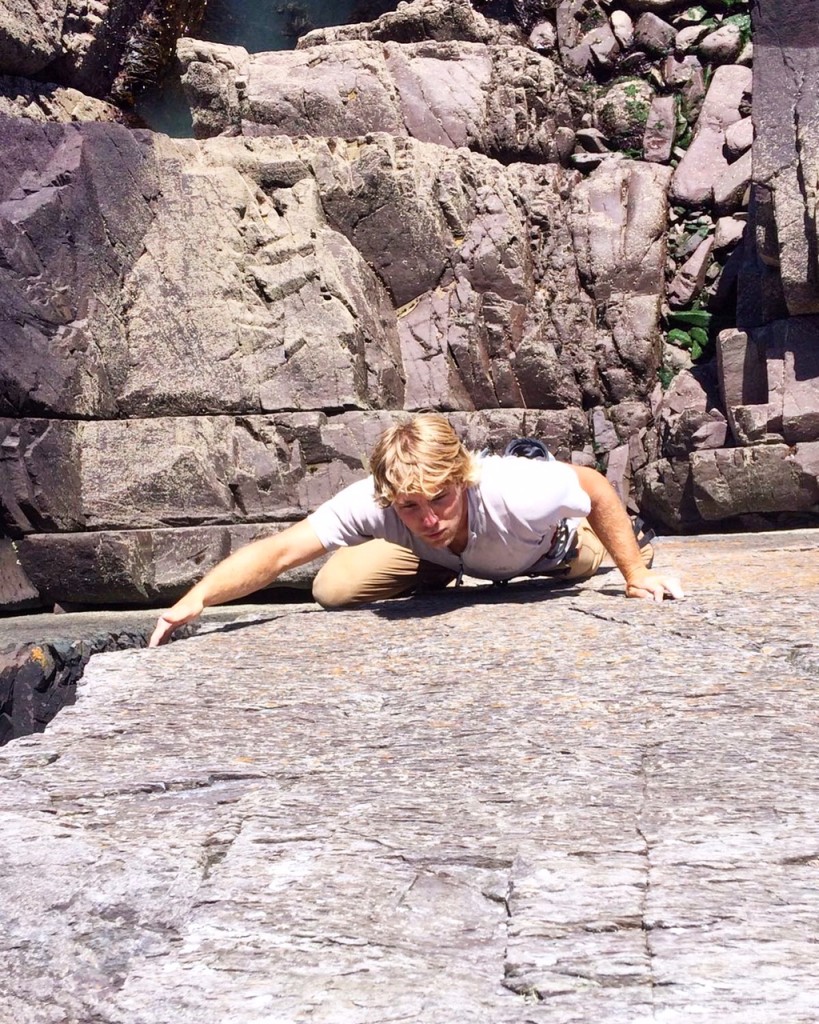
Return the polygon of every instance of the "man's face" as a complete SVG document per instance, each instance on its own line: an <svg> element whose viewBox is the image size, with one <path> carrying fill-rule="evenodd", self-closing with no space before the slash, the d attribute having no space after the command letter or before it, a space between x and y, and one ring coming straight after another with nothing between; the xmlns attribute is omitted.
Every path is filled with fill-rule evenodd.
<svg viewBox="0 0 819 1024"><path fill-rule="evenodd" d="M399 494L393 503L393 507L401 520L410 531L432 547L446 547L461 539L465 540L467 521L467 508L462 486L450 483L430 498L414 493Z"/></svg>

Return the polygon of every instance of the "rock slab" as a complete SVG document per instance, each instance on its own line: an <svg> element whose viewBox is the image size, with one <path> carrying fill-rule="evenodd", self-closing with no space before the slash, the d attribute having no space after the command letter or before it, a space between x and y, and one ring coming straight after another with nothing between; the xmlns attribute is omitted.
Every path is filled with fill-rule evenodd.
<svg viewBox="0 0 819 1024"><path fill-rule="evenodd" d="M61 713L43 735L15 741L0 753L0 939L4 1020L33 1024L94 1020L103 1024L311 1022L373 1024L399 1019L420 1024L567 1024L577 1021L769 1024L772 1009L791 1024L814 1024L819 987L815 957L818 741L810 718L819 671L817 534L805 532L660 542L659 562L686 575L687 601L659 606L623 600L616 572L578 588L553 589L541 584L477 587L334 615L295 605L265 623L238 626L159 649L99 655L90 661L76 705Z"/></svg>

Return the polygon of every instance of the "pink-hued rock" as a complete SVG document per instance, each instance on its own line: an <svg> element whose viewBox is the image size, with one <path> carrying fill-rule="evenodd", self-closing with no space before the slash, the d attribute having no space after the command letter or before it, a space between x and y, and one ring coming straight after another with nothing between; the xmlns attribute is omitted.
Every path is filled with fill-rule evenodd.
<svg viewBox="0 0 819 1024"><path fill-rule="evenodd" d="M612 146L622 149L638 149L642 146L646 125L654 94L652 87L646 82L638 78L616 80L601 91L594 104L594 122Z"/></svg>
<svg viewBox="0 0 819 1024"><path fill-rule="evenodd" d="M819 231L809 184L815 180L815 170L819 163L819 134L816 127L819 116L819 95L814 85L817 75L816 8L809 0L793 0L786 4L756 4L754 22L754 178L757 197L751 216L765 269L748 278L748 287L758 296L747 321L759 325L784 316L819 314Z"/></svg>
<svg viewBox="0 0 819 1024"><path fill-rule="evenodd" d="M819 317L796 317L776 322L753 332L753 336L763 345L767 359L768 403L771 408L771 420L781 432L786 443L809 442L819 437Z"/></svg>
<svg viewBox="0 0 819 1024"><path fill-rule="evenodd" d="M734 23L728 23L718 28L704 37L699 43L698 52L701 58L710 64L718 64L725 65L730 64L736 60L742 48L742 41L740 29Z"/></svg>
<svg viewBox="0 0 819 1024"><path fill-rule="evenodd" d="M397 10L386 12L371 22L336 26L312 30L299 38L296 48L303 49L326 44L358 40L394 41L402 43L426 40L443 42L456 40L475 42L491 42L504 34L504 29L475 10L469 0L410 0L399 5Z"/></svg>
<svg viewBox="0 0 819 1024"><path fill-rule="evenodd" d="M657 459L650 462L636 474L635 481L641 510L646 515L675 531L687 530L702 525L702 519L693 500L691 489L691 465L687 459Z"/></svg>
<svg viewBox="0 0 819 1024"><path fill-rule="evenodd" d="M621 445L609 451L606 460L606 467L605 474L624 506L628 505L631 488L631 462L629 445Z"/></svg>
<svg viewBox="0 0 819 1024"><path fill-rule="evenodd" d="M718 410L711 410L707 420L700 423L690 436L690 446L694 450L723 448L728 440L728 424L724 415Z"/></svg>
<svg viewBox="0 0 819 1024"><path fill-rule="evenodd" d="M688 371L682 371L676 376L663 396L657 412L663 454L671 459L682 459L689 452L702 448L722 447L726 440L728 427L725 416L719 407L717 380L712 368L707 365Z"/></svg>
<svg viewBox="0 0 819 1024"><path fill-rule="evenodd" d="M282 523L245 526L202 526L172 529L103 531L65 534L33 534L18 543L20 563L47 604L116 605L154 605L172 602L198 581L207 569L251 541L273 534L291 524ZM306 588L320 564L314 562L306 569L297 569L280 576L276 585Z"/></svg>
<svg viewBox="0 0 819 1024"><path fill-rule="evenodd" d="M749 405L758 404L767 400L767 382L764 345L759 341L750 338L746 332L731 328L720 332L717 339L717 361L721 395L724 408L729 408L736 405Z"/></svg>
<svg viewBox="0 0 819 1024"><path fill-rule="evenodd" d="M711 522L751 513L796 512L809 510L819 502L819 442L793 445L768 444L747 447L697 451L690 458L694 500L699 513L704 520Z"/></svg>
<svg viewBox="0 0 819 1024"><path fill-rule="evenodd" d="M571 125L572 114L561 74L554 62L523 46L461 41L388 42L360 40L314 45L306 49L249 54L239 48L182 39L177 51L184 70L182 81L191 105L195 134L202 139L229 129L251 137L278 135L352 138L377 131L455 148L464 146L493 155L555 161L560 159L554 136L558 128Z"/></svg>
<svg viewBox="0 0 819 1024"><path fill-rule="evenodd" d="M664 273L666 212L665 196L670 169L663 166L610 158L576 187L572 197L572 223L577 265L584 285L595 298L608 304L604 322L611 327L614 345L627 365L640 370L641 379L649 378L659 365L660 343L656 329L659 297ZM617 395L619 401L635 397L635 393ZM629 195L628 201L623 204L624 193Z"/></svg>
<svg viewBox="0 0 819 1024"><path fill-rule="evenodd" d="M20 75L29 76L42 71L57 58L61 44L63 21L66 5L65 0L31 0L27 3L6 3L0 11L0 74Z"/></svg>
<svg viewBox="0 0 819 1024"><path fill-rule="evenodd" d="M556 5L556 26L561 62L568 70L582 75L595 60L607 67L621 49L606 14L598 0L563 0Z"/></svg>
<svg viewBox="0 0 819 1024"><path fill-rule="evenodd" d="M677 54L688 54L695 49L700 40L708 33L709 29L701 25L691 25L684 28L677 32L675 42L675 50Z"/></svg>
<svg viewBox="0 0 819 1024"><path fill-rule="evenodd" d="M640 15L635 24L634 31L635 44L640 48L655 56L669 54L674 48L677 33L674 27L654 13L647 12Z"/></svg>
<svg viewBox="0 0 819 1024"><path fill-rule="evenodd" d="M759 443L782 442L783 438L781 434L781 412L777 415L775 407L767 403L758 405L736 406L732 407L729 413L731 432L737 444L747 446Z"/></svg>
<svg viewBox="0 0 819 1024"><path fill-rule="evenodd" d="M719 215L731 214L746 205L752 178L752 152L749 150L723 170L713 183L713 199L715 212Z"/></svg>
<svg viewBox="0 0 819 1024"><path fill-rule="evenodd" d="M604 452L608 452L619 446L620 442L616 430L608 417L604 408L597 408L592 411L591 423L595 450Z"/></svg>
<svg viewBox="0 0 819 1024"><path fill-rule="evenodd" d="M634 24L633 20L627 12L620 10L613 10L610 16L610 24L615 37L620 45L625 51L632 47L634 40Z"/></svg>
<svg viewBox="0 0 819 1024"><path fill-rule="evenodd" d="M675 137L676 123L676 102L674 96L655 96L652 100L643 140L643 151L644 159L653 162L666 163L670 159Z"/></svg>
<svg viewBox="0 0 819 1024"><path fill-rule="evenodd" d="M699 116L693 140L675 171L671 184L670 194L673 201L689 206L704 206L712 201L715 182L729 166L724 150L726 128L741 118L740 108L751 90L751 70L737 65L725 65L716 69Z"/></svg>
<svg viewBox="0 0 819 1024"><path fill-rule="evenodd" d="M83 519L80 468L83 422L55 419L0 419L0 528L6 536L17 537L29 532L49 530L73 530L84 527Z"/></svg>
<svg viewBox="0 0 819 1024"><path fill-rule="evenodd" d="M689 305L701 291L704 285L714 242L713 237L708 237L699 244L694 252L679 269L667 288L667 299L671 307L681 308Z"/></svg>
<svg viewBox="0 0 819 1024"><path fill-rule="evenodd" d="M89 96L73 88L38 82L19 77L0 77L0 115L24 118L38 122L68 122L89 121L118 122L123 116L121 109L106 101Z"/></svg>
<svg viewBox="0 0 819 1024"><path fill-rule="evenodd" d="M726 129L725 135L727 148L732 157L738 157L748 150L752 146L754 134L753 121L751 116L745 117L731 125Z"/></svg>
<svg viewBox="0 0 819 1024"><path fill-rule="evenodd" d="M716 221L714 235L714 249L718 253L731 249L741 240L747 228L748 219L747 214L743 214L722 216Z"/></svg>
<svg viewBox="0 0 819 1024"><path fill-rule="evenodd" d="M16 550L10 540L0 538L0 607L5 611L15 611L38 606L40 602L39 593L26 575L20 563Z"/></svg>
<svg viewBox="0 0 819 1024"><path fill-rule="evenodd" d="M669 55L661 64L663 76L667 85L674 88L683 86L690 82L694 76L702 73L702 66L698 58L692 55L681 57L674 55Z"/></svg>

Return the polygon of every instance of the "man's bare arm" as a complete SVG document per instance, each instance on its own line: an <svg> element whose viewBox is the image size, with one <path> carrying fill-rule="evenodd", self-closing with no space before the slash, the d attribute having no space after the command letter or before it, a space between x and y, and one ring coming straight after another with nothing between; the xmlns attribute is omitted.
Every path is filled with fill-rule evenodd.
<svg viewBox="0 0 819 1024"><path fill-rule="evenodd" d="M154 647L164 643L176 628L195 619L204 608L244 597L267 586L286 570L308 563L324 554L325 550L309 523L305 520L273 536L256 541L242 548L218 564L170 609L162 613L148 645Z"/></svg>
<svg viewBox="0 0 819 1024"><path fill-rule="evenodd" d="M683 591L679 581L676 577L655 572L644 567L630 519L617 494L603 475L590 468L573 466L581 486L590 498L591 510L587 518L590 525L611 556L625 579L627 596L660 601L667 595L680 600L683 596Z"/></svg>

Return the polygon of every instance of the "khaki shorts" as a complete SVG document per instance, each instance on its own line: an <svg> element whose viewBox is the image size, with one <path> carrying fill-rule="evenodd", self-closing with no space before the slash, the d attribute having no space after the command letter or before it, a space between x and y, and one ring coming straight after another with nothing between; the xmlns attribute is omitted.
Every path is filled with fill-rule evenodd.
<svg viewBox="0 0 819 1024"><path fill-rule="evenodd" d="M452 570L420 559L410 550L380 539L375 539L356 546L338 549L327 561L316 576L313 586L313 598L325 608L343 608L408 594L414 591L443 589L455 580L457 574ZM571 580L588 578L597 572L607 551L585 519L579 523L571 557L546 575Z"/></svg>

